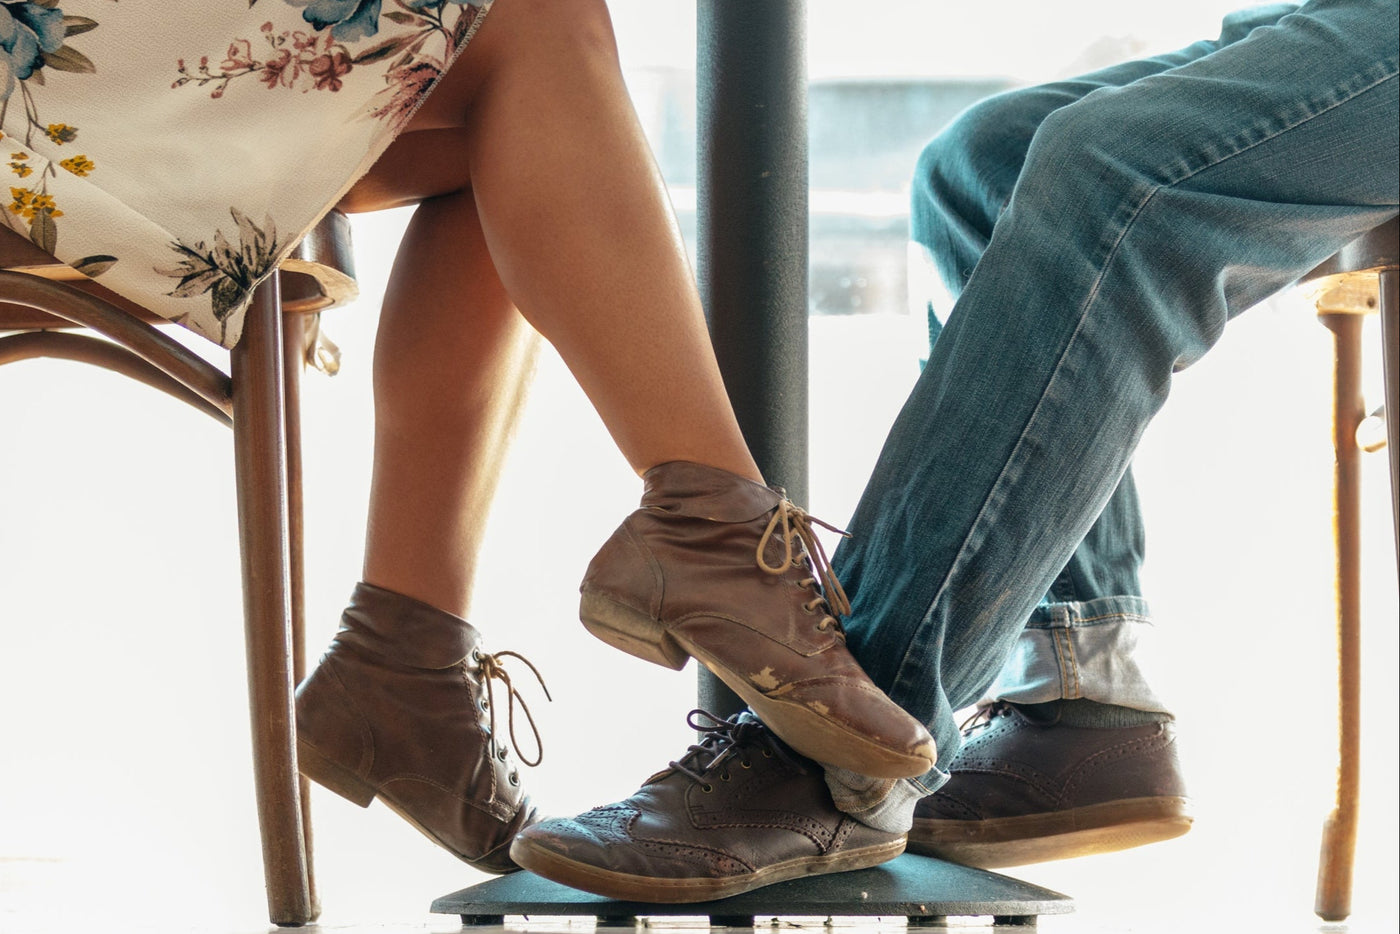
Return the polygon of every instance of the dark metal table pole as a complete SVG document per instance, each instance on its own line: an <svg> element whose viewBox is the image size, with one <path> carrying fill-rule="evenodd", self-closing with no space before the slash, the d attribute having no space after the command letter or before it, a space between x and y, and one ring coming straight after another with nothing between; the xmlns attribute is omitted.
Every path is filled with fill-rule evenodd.
<svg viewBox="0 0 1400 934"><path fill-rule="evenodd" d="M808 279L808 183L806 105L805 0L699 0L697 62L698 279L719 364L744 437L768 483L784 487L795 503L805 504L808 492ZM709 673L701 671L699 705L724 716L742 708L740 700Z"/></svg>

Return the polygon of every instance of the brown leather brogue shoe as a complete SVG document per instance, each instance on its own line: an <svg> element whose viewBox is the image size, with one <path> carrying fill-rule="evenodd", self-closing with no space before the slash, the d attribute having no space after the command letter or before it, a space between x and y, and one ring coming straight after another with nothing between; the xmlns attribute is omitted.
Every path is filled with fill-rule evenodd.
<svg viewBox="0 0 1400 934"><path fill-rule="evenodd" d="M805 756L874 777L899 778L921 775L934 765L934 741L926 729L875 686L849 652L837 616L850 609L810 525L814 520L776 491L723 470L686 462L671 462L647 471L641 504L604 545L590 565L582 583L581 618L587 628L604 641L645 660L679 670L693 656L733 689L776 734Z"/></svg>
<svg viewBox="0 0 1400 934"><path fill-rule="evenodd" d="M304 775L364 808L377 797L429 838L473 866L486 872L505 873L519 868L509 859L509 843L517 832L538 819L495 719L491 680L501 680L505 703L512 703L516 695L499 663L515 653L486 654L479 633L463 619L398 593L363 583L356 586L337 635L313 672L298 688L296 704L299 768Z"/></svg>
<svg viewBox="0 0 1400 934"><path fill-rule="evenodd" d="M892 859L904 850L904 835L874 830L835 809L820 765L795 753L751 714L745 713L724 721L700 711L692 711L690 723L706 737L625 801L569 818L545 820L520 833L510 851L524 868L560 883L615 899L659 903L683 903L722 898L795 877L864 868ZM708 716L714 727L695 722L695 715Z"/></svg>
<svg viewBox="0 0 1400 934"><path fill-rule="evenodd" d="M916 805L914 826L909 835L909 850L979 868L998 868L1114 851L1181 836L1192 825L1171 722L1128 727L1077 727L1036 719L1014 705L1002 702L989 707L967 730L967 741L949 765L951 780Z"/></svg>

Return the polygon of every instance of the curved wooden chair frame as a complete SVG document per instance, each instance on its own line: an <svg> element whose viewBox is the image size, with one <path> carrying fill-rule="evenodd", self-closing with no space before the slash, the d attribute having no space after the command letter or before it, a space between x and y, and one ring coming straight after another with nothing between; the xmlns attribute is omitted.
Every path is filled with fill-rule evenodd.
<svg viewBox="0 0 1400 934"><path fill-rule="evenodd" d="M227 374L157 328L163 319L80 276L11 230L0 228L0 364L46 356L98 365L169 393L233 429L236 483L256 791L270 920L277 925L301 925L319 915L311 863L311 838L305 783L297 774L292 690L305 673L300 434L300 363L306 352L307 318L354 289L348 219L334 211L302 242L293 258L257 289ZM102 337L65 331L78 326Z"/></svg>

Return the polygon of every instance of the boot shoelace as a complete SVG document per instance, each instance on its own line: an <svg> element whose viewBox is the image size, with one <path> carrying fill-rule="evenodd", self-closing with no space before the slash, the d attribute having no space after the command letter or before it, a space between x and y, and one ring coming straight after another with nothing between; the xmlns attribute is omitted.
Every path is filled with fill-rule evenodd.
<svg viewBox="0 0 1400 934"><path fill-rule="evenodd" d="M835 625L840 633L839 617L850 614L851 607L846 594L835 574L822 544L812 528L813 523L845 537L851 537L849 533L812 516L783 496L756 548L757 565L768 574L780 575L797 566L812 567L820 581L822 591L816 592L817 579L809 577L799 581L799 586L813 590L818 596L804 604L805 611L814 612L825 603L831 612L817 626L822 632ZM784 549L784 559L777 565L768 564L764 551L776 533L780 533ZM799 543L794 548L794 536Z"/></svg>
<svg viewBox="0 0 1400 934"><path fill-rule="evenodd" d="M1012 709L1010 703L1005 701L994 701L987 704L979 704L975 711L959 725L959 731L962 735L967 736L986 727L990 726L995 719L1011 714Z"/></svg>
<svg viewBox="0 0 1400 934"><path fill-rule="evenodd" d="M766 726L755 718L723 719L712 713L698 708L690 711L686 719L687 725L703 735L699 743L691 745L682 759L668 763L671 769L688 777L700 785L702 792L709 794L715 789L708 777L715 774L720 782L730 781L729 767L737 761L738 768L748 769L752 767L751 755L756 752L765 758L777 758L806 775L806 770ZM709 719L709 724L698 722L697 716Z"/></svg>
<svg viewBox="0 0 1400 934"><path fill-rule="evenodd" d="M502 682L507 692L508 729L510 741L522 763L530 767L539 766L543 756L542 739L528 706L514 685L509 673L502 665L503 660L509 658L517 659L525 665L537 679L547 700L553 701L541 673L527 658L513 651L486 653L474 648L471 657L477 665L487 696L484 705L489 714L489 732L499 751L499 755L503 758L506 750L496 739L496 707L492 682L498 680ZM514 715L517 704L523 712L533 735L537 751L533 760L527 759L516 737ZM519 780L513 772L512 779Z"/></svg>

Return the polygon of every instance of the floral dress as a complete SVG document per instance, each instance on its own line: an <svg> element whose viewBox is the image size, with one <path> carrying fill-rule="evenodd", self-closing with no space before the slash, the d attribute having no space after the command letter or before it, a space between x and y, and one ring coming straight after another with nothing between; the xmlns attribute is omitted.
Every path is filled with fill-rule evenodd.
<svg viewBox="0 0 1400 934"><path fill-rule="evenodd" d="M252 290L376 160L478 29L491 3L487 0L0 0L0 163L8 163L10 202L0 206L3 223L108 288L227 347L237 343Z"/></svg>

